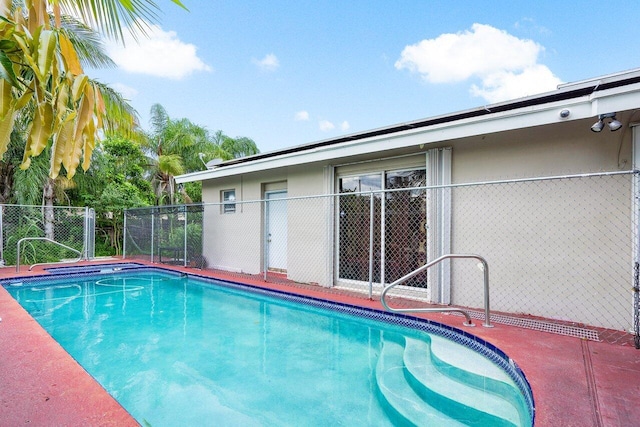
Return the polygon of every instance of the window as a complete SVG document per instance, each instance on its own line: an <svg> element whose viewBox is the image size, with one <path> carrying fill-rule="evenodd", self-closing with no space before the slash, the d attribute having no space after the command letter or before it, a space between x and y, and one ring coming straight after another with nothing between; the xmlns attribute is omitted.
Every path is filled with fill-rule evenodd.
<svg viewBox="0 0 640 427"><path fill-rule="evenodd" d="M235 192L235 188L230 190L223 190L221 200L222 198L223 204L221 209L221 213L225 214L236 213L236 204L234 203L236 199Z"/></svg>

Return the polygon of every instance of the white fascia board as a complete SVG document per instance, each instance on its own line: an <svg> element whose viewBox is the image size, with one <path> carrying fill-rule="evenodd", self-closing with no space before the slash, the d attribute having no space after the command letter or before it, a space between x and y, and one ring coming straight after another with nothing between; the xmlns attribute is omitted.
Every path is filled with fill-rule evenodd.
<svg viewBox="0 0 640 427"><path fill-rule="evenodd" d="M328 162L341 158L413 146L425 145L474 136L507 131L589 118L600 114L640 108L640 83L596 92L589 95L573 99L547 103L513 110L423 127L399 131L395 133L359 139L353 141L307 149L208 170L182 175L175 178L177 183L181 183L212 179L323 161ZM565 120L559 116L562 109L570 109L570 115Z"/></svg>
<svg viewBox="0 0 640 427"><path fill-rule="evenodd" d="M640 109L640 83L630 85L596 92L589 96L592 104L592 116L596 116L600 114Z"/></svg>
<svg viewBox="0 0 640 427"><path fill-rule="evenodd" d="M622 78L628 79L638 77L640 76L640 68L637 68L628 70L609 74L593 78L587 79L581 81L564 83L557 86L558 90L567 89L573 90L578 89L606 84L620 80Z"/></svg>

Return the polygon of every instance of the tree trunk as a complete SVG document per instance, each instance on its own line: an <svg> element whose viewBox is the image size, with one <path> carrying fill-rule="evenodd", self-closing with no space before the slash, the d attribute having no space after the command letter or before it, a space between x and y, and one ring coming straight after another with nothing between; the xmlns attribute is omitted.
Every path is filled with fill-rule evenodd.
<svg viewBox="0 0 640 427"><path fill-rule="evenodd" d="M5 165L2 169L0 173L1 178L0 187L0 203L4 204L8 203L12 193L13 187L13 167L10 165Z"/></svg>
<svg viewBox="0 0 640 427"><path fill-rule="evenodd" d="M44 187L43 193L44 215L44 227L45 237L54 240L54 200L55 196L54 187L54 182L51 178L47 178Z"/></svg>

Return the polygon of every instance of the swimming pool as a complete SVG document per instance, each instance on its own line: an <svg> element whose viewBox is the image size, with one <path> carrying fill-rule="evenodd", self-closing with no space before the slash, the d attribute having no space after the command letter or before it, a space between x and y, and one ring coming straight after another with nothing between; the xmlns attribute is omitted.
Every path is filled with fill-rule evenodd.
<svg viewBox="0 0 640 427"><path fill-rule="evenodd" d="M140 422L154 425L381 425L532 425L533 406L530 391L522 374L500 351L453 330L402 316L247 287L147 268L115 272L106 270L101 274L66 274L61 278L15 280L3 283L22 306L92 375Z"/></svg>

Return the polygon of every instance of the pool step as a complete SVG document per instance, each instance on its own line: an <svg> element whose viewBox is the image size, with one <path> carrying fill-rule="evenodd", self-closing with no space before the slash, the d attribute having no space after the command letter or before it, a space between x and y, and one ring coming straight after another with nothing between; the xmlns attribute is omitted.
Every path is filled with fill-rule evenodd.
<svg viewBox="0 0 640 427"><path fill-rule="evenodd" d="M527 404L524 397L504 370L495 364L486 364L486 358L472 349L461 345L455 351L451 351L450 341L445 338L435 335L430 335L430 341L429 348L432 362L438 369L447 373L447 375L474 388L486 391L490 394L496 395L509 402L517 414L522 415L526 412ZM407 339L406 343L407 349L405 353L405 364L407 354L412 354L409 349L414 346L421 348L416 350L418 358L408 363L420 363L420 354L424 354L424 341ZM513 415L502 417L518 423L518 418Z"/></svg>
<svg viewBox="0 0 640 427"><path fill-rule="evenodd" d="M385 409L392 414L394 426L419 426L423 425L436 426L464 426L464 424L457 421L441 412L424 401L422 397L417 394L405 378L404 368L401 363L404 352L404 346L396 342L386 341L377 362L376 369L376 382L378 389L378 395Z"/></svg>
<svg viewBox="0 0 640 427"><path fill-rule="evenodd" d="M438 336L433 343L409 338L401 340L385 340L376 370L376 377L379 394L387 410L406 425L437 425L514 426L521 425L517 397L505 398L501 395L513 396L513 386L504 381L509 379L498 367L475 363L480 355L473 353L465 354L465 349L461 350L463 357L450 351L444 351L444 347Z"/></svg>
<svg viewBox="0 0 640 427"><path fill-rule="evenodd" d="M509 384L490 377L483 377L484 373L472 372L478 369L477 359L494 374L499 374L493 365L487 366L486 360L476 353L469 354L464 367L447 363L435 355L433 343L407 338L403 358L407 380L417 393L429 402L437 402L437 407L442 408L446 413L462 418L465 425L488 426L515 426L520 425L520 418L519 413L512 401L501 396L501 392L510 391L507 395L513 394L514 389L506 390ZM446 355L469 350L461 347L447 353Z"/></svg>

